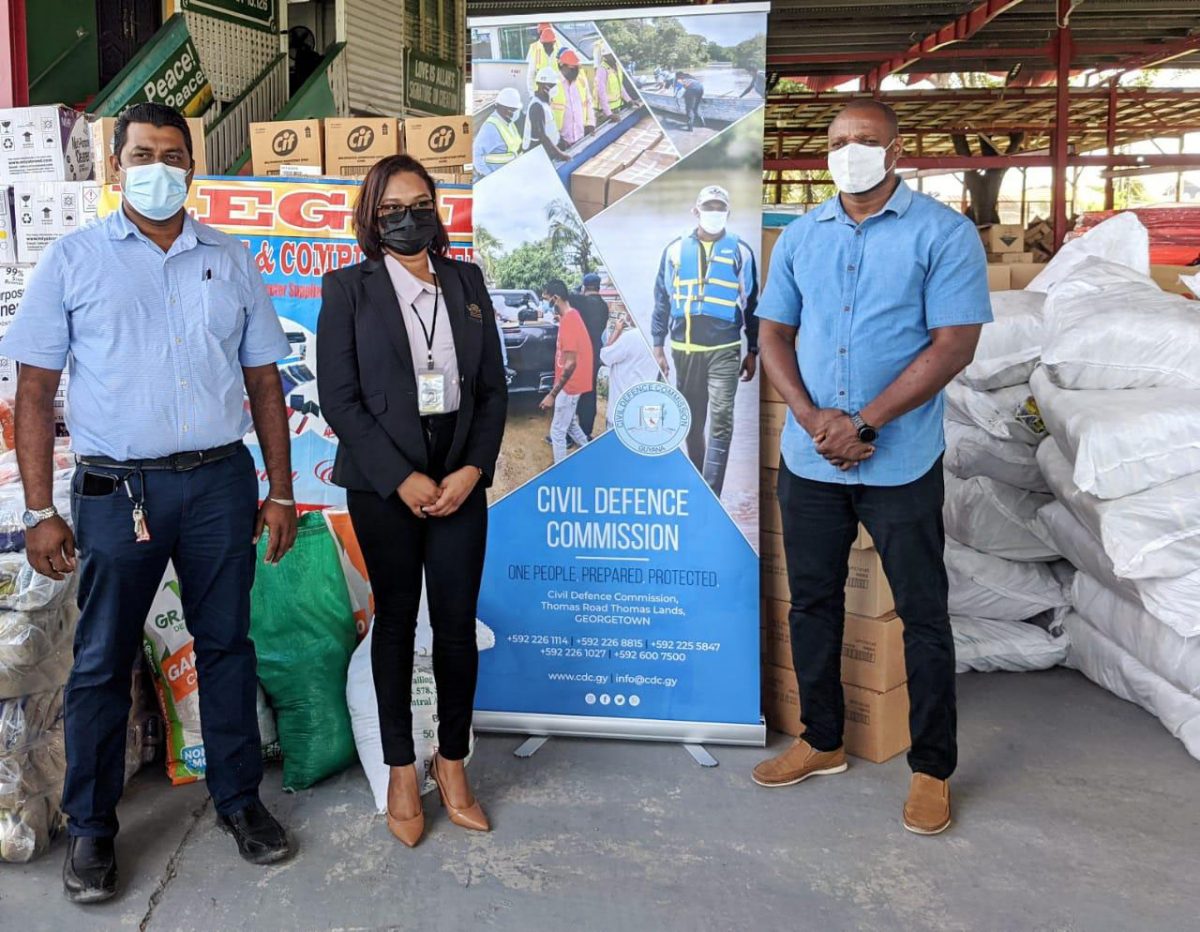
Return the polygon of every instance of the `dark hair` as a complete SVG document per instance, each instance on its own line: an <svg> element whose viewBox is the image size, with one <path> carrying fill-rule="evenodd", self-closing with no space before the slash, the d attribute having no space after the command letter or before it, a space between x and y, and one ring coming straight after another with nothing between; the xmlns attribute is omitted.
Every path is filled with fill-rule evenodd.
<svg viewBox="0 0 1200 932"><path fill-rule="evenodd" d="M436 183L426 168L417 160L407 155L394 155L383 158L372 167L366 176L355 205L353 219L357 240L364 254L375 261L383 258L383 248L378 226L378 210L390 179L398 173L408 172L419 176L428 189L431 197L436 201ZM449 251L450 243L448 234L438 212L437 217L438 232L429 246L429 253L444 257Z"/></svg>
<svg viewBox="0 0 1200 932"><path fill-rule="evenodd" d="M560 279L554 279L547 282L543 288L543 293L565 300L569 300L569 296L567 288L564 282Z"/></svg>
<svg viewBox="0 0 1200 932"><path fill-rule="evenodd" d="M190 158L194 157L193 142L189 126L185 119L176 109L163 104L146 102L134 105L126 109L118 116L115 127L113 141L113 153L119 160L127 138L129 125L134 123L149 124L159 128L168 127L175 128L181 132Z"/></svg>

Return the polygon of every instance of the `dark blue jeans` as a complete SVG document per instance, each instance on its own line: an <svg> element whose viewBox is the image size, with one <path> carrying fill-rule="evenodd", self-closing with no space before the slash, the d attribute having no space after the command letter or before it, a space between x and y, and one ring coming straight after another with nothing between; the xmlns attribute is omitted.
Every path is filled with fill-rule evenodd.
<svg viewBox="0 0 1200 932"><path fill-rule="evenodd" d="M231 814L256 799L262 774L261 744L256 711L256 655L249 634L250 591L254 577L255 551L252 541L259 489L252 459L245 447L232 457L185 472L150 471L130 475L127 470L79 466L73 483L72 512L80 557L79 619L74 646L74 664L64 697L67 767L63 801L71 835L111 837L119 830L116 809L122 793L127 720L131 703L131 671L142 641L143 626L169 561L175 564L187 626L194 639L208 788L219 814ZM140 544L135 540L131 501L121 483L111 494L82 496L84 475L89 472L126 479L137 496L144 476L145 511L152 540Z"/></svg>
<svg viewBox="0 0 1200 932"><path fill-rule="evenodd" d="M874 539L903 624L912 745L908 758L911 770L947 780L957 764L954 643L948 617L948 584L943 555L945 539L942 517L944 486L941 458L926 475L906 485L891 487L822 483L793 475L781 462L778 489L791 597L790 634L806 741L817 750L831 751L842 745L844 702L840 680L848 558L860 521Z"/></svg>

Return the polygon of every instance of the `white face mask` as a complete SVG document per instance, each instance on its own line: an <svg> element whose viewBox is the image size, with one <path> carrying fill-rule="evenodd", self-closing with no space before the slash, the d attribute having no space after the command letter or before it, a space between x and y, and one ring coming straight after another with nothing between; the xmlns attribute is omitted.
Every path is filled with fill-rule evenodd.
<svg viewBox="0 0 1200 932"><path fill-rule="evenodd" d="M859 194L870 190L880 184L887 176L887 152L891 145L885 146L871 146L858 143L850 143L828 154L828 166L834 182L840 192L851 194Z"/></svg>
<svg viewBox="0 0 1200 932"><path fill-rule="evenodd" d="M728 217L728 211L711 211L701 210L699 213L699 226L705 232L711 235L716 235L720 233L725 229Z"/></svg>

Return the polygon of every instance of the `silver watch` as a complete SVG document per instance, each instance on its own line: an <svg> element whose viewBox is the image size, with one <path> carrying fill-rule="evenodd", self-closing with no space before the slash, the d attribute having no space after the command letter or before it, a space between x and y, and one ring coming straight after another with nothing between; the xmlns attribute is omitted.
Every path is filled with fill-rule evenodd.
<svg viewBox="0 0 1200 932"><path fill-rule="evenodd" d="M33 529L43 522L59 515L57 508L52 505L50 507L36 511L27 509L23 514L22 519L24 526L28 529Z"/></svg>

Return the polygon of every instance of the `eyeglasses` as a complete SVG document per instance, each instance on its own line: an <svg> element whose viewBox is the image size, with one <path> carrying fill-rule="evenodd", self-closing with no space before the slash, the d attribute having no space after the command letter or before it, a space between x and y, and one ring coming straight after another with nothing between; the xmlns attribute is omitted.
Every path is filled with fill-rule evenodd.
<svg viewBox="0 0 1200 932"><path fill-rule="evenodd" d="M381 204L376 212L380 218L396 216L402 218L407 215L417 219L425 219L436 212L436 205L432 200L426 199L411 205L404 205L392 203Z"/></svg>

